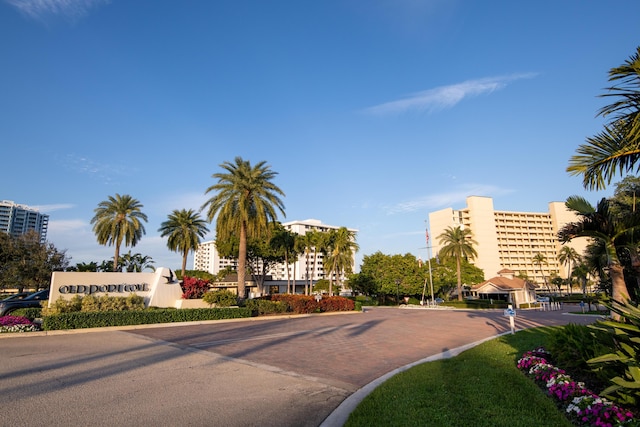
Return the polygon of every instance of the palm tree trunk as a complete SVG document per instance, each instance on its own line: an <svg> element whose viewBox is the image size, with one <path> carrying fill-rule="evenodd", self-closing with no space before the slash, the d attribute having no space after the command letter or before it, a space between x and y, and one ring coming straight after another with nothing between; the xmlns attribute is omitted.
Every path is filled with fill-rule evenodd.
<svg viewBox="0 0 640 427"><path fill-rule="evenodd" d="M291 293L295 294L296 282L296 271L297 259L293 264L293 279L292 288L293 292Z"/></svg>
<svg viewBox="0 0 640 427"><path fill-rule="evenodd" d="M115 246L114 261L113 266L113 270L114 272L118 272L118 264L120 248L118 243Z"/></svg>
<svg viewBox="0 0 640 427"><path fill-rule="evenodd" d="M461 266L461 262L460 257L456 257L457 278L458 301L463 301L462 295L462 291Z"/></svg>
<svg viewBox="0 0 640 427"><path fill-rule="evenodd" d="M188 250L185 250L183 253L182 267L181 272L183 280L184 280L185 273L187 260L188 254Z"/></svg>
<svg viewBox="0 0 640 427"><path fill-rule="evenodd" d="M245 299L245 283L246 267L247 245L247 238L246 225L243 220L240 228L239 245L238 265L237 278L238 299L241 301Z"/></svg>
<svg viewBox="0 0 640 427"><path fill-rule="evenodd" d="M609 273L612 280L612 298L616 301L623 303L629 301L629 295L624 278L623 270L623 266L618 263L610 263L609 268Z"/></svg>
<svg viewBox="0 0 640 427"><path fill-rule="evenodd" d="M287 277L287 293L291 293L290 290L291 286L290 279L289 266L288 257L288 253L285 249L285 262Z"/></svg>
<svg viewBox="0 0 640 427"><path fill-rule="evenodd" d="M309 295L312 288L313 278L314 278L317 266L316 264L317 262L317 251L314 246L313 266L312 269L311 279L311 283L310 285L309 292L305 294L308 295Z"/></svg>

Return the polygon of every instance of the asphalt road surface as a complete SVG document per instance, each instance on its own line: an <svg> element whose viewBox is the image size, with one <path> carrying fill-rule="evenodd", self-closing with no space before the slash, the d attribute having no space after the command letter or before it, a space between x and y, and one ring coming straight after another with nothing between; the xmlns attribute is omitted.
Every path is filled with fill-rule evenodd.
<svg viewBox="0 0 640 427"><path fill-rule="evenodd" d="M502 311L473 311L379 308L368 308L365 313L282 317L239 321L79 331L60 333L34 333L0 338L0 426L300 426L341 425L353 405L348 403L394 371L429 357L447 357L472 344L510 331L509 320ZM592 323L593 317L568 315L566 311L544 312L519 310L515 318L515 329L571 323Z"/></svg>

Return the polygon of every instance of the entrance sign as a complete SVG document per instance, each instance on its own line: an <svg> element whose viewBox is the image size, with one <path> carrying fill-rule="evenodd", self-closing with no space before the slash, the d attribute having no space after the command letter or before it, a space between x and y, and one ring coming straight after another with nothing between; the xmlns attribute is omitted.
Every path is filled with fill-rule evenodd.
<svg viewBox="0 0 640 427"><path fill-rule="evenodd" d="M77 295L84 296L89 295L100 296L105 295L126 297L133 293L144 298L145 307L175 307L177 301L181 299L183 293L180 284L172 270L165 268L158 268L154 273L90 272L53 272L51 281L49 303L49 307L61 297L66 300L70 300Z"/></svg>

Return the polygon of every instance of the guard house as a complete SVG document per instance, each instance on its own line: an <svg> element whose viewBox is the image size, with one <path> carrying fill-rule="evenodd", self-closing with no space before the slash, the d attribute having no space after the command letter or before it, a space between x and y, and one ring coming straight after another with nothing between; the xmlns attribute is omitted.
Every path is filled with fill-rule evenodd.
<svg viewBox="0 0 640 427"><path fill-rule="evenodd" d="M492 278L481 283L474 285L471 289L472 296L482 299L491 299L509 302L515 307L528 303L535 303L536 299L536 285L519 278L515 277L515 272L509 269L503 269L498 272L498 276Z"/></svg>

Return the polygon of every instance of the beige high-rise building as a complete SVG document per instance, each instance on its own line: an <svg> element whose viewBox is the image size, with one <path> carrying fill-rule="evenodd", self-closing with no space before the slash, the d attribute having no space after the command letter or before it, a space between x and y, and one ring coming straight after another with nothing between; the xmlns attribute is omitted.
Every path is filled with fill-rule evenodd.
<svg viewBox="0 0 640 427"><path fill-rule="evenodd" d="M474 265L483 270L486 279L496 276L499 271L506 268L521 274L526 274L529 279L542 286L554 273L563 278L567 277L568 267L558 262L558 255L562 246L557 237L558 231L566 224L577 220L577 216L566 208L564 202L551 202L548 206L548 212L537 213L527 212L498 211L494 210L492 197L469 196L466 200L467 207L457 210L446 208L429 214L432 253L437 254L441 246L438 237L449 227L459 226L465 229L470 229L472 238L478 243L473 246L478 254L477 258L471 261ZM578 238L566 244L582 255L588 242L585 238ZM542 264L542 274L538 265L533 263L533 259L539 252L546 258L547 264Z"/></svg>

